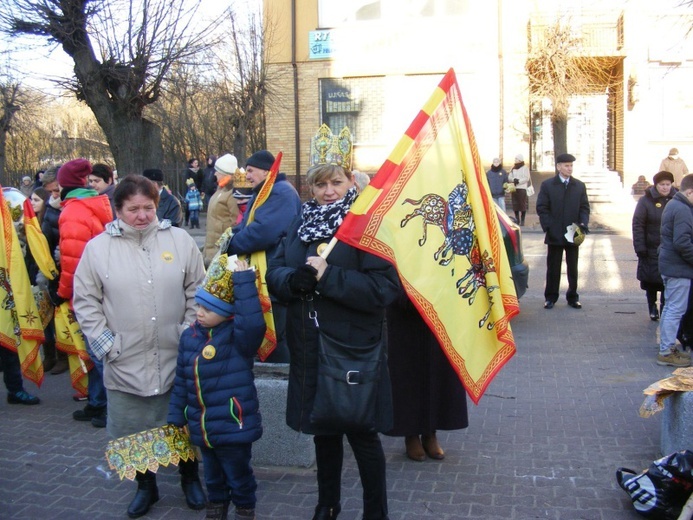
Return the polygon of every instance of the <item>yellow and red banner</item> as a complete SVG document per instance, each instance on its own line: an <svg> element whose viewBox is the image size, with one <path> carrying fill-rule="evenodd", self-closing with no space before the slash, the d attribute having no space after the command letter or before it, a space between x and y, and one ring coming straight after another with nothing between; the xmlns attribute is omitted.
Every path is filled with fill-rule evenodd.
<svg viewBox="0 0 693 520"><path fill-rule="evenodd" d="M0 186L0 348L6 348L18 353L22 374L38 386L42 384L44 376L43 366L39 351L40 345L45 341L43 328L29 278L24 257L10 209Z"/></svg>
<svg viewBox="0 0 693 520"><path fill-rule="evenodd" d="M473 401L477 403L496 374L515 353L515 343L509 321L519 313L519 306L494 204L489 191L469 119L464 107L454 71L450 69L371 182L358 197L336 235L339 240L388 260L395 265L407 294L431 329Z"/></svg>
<svg viewBox="0 0 693 520"><path fill-rule="evenodd" d="M265 251L258 251L253 253L249 257L249 264L256 267L258 292L266 326L266 332L262 343L258 351L258 357L262 362L273 352L277 345L276 332L270 297L265 277L267 270L267 260ZM255 200L248 216L247 225L250 225L254 220L256 210L266 202L269 197L277 177L282 157L282 152L279 152Z"/></svg>
<svg viewBox="0 0 693 520"><path fill-rule="evenodd" d="M86 346L82 332L69 302L64 302L54 310L54 318L56 347L67 354L72 387L83 395L87 395L88 371L94 365L86 350ZM24 202L24 223L28 246L39 269L48 280L54 280L58 275L57 269L51 254L45 235L43 235L29 199Z"/></svg>

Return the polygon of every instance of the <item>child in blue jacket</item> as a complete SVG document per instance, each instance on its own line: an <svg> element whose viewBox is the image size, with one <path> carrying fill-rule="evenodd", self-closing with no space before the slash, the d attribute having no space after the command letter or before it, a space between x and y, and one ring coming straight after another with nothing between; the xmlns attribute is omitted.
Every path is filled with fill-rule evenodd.
<svg viewBox="0 0 693 520"><path fill-rule="evenodd" d="M203 206L201 195L192 178L186 181L188 187L185 199L190 218L190 228L194 229L195 227L200 228L199 223L199 214Z"/></svg>
<svg viewBox="0 0 693 520"><path fill-rule="evenodd" d="M209 498L207 509L208 518L227 518L230 501L236 508L235 519L255 519L256 482L250 462L252 443L262 436L261 418L253 371L254 359L265 333L265 324L256 286L255 271L250 269L247 262L238 260L232 273L234 258L220 255L212 263L202 286L197 289L196 300L199 305L196 322L181 335L175 380L169 407L168 422L181 427L187 424L192 443L201 449L204 465L204 475Z"/></svg>

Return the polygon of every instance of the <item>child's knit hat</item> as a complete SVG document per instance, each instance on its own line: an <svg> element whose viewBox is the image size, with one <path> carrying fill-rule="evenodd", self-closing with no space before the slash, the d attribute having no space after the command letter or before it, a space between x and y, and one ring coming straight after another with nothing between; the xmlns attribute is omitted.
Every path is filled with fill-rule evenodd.
<svg viewBox="0 0 693 520"><path fill-rule="evenodd" d="M197 303L218 314L224 317L230 317L234 312L234 308L233 281L232 277L235 266L235 259L229 259L228 254L222 254L215 257L209 267L205 278L201 286L196 289L195 299Z"/></svg>

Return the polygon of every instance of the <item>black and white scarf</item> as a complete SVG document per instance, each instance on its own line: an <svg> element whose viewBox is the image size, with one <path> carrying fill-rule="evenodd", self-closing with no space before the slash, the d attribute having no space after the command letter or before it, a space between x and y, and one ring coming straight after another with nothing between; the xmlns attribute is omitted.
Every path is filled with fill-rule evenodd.
<svg viewBox="0 0 693 520"><path fill-rule="evenodd" d="M302 205L302 214L303 222L298 230L299 239L304 243L309 244L318 240L331 238L338 228L356 197L357 193L356 189L352 186L343 198L336 202L324 205L319 205L315 199L311 199Z"/></svg>

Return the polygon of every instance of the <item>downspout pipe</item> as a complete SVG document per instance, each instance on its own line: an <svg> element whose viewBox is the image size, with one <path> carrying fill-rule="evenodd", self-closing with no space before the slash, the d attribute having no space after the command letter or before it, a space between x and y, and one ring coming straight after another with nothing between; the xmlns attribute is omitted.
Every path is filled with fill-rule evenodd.
<svg viewBox="0 0 693 520"><path fill-rule="evenodd" d="M291 61L293 77L294 111L295 158L295 186L300 196L301 193L301 160L300 131L299 102L299 86L297 65L297 61L296 57L297 51L296 47L297 31L296 25L297 21L296 10L296 0L291 0Z"/></svg>

